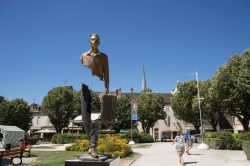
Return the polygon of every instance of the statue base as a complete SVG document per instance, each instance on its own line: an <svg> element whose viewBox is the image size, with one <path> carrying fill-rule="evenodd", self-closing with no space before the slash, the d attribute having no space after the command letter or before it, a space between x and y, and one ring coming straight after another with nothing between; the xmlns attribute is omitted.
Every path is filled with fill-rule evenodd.
<svg viewBox="0 0 250 166"><path fill-rule="evenodd" d="M65 166L120 166L120 157L114 157L110 155L104 154L98 154L99 158L93 158L90 154L86 153L83 154L74 159L70 159L65 161Z"/></svg>

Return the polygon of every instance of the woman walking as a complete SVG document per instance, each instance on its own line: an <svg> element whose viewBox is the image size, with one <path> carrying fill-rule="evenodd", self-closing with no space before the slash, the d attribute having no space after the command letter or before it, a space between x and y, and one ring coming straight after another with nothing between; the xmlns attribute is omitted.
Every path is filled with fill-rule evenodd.
<svg viewBox="0 0 250 166"><path fill-rule="evenodd" d="M190 128L188 127L186 130L185 136L186 148L186 152L189 156L190 154L190 152L189 152L193 145L191 138Z"/></svg>
<svg viewBox="0 0 250 166"><path fill-rule="evenodd" d="M176 142L176 150L179 157L179 164L180 162L183 166L184 165L184 161L183 156L185 149L185 139L183 135L182 134L181 130L177 132L177 135L174 140L172 144L175 144Z"/></svg>

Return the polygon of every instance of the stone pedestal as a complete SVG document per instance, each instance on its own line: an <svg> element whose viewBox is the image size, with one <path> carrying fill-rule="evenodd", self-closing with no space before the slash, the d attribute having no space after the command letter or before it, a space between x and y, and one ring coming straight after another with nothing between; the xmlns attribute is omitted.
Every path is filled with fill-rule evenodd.
<svg viewBox="0 0 250 166"><path fill-rule="evenodd" d="M95 159L90 157L86 154L84 154L78 157L78 158L66 160L65 162L65 166L120 166L120 157L116 157L110 156L107 157L107 155L98 154L99 156L99 158Z"/></svg>

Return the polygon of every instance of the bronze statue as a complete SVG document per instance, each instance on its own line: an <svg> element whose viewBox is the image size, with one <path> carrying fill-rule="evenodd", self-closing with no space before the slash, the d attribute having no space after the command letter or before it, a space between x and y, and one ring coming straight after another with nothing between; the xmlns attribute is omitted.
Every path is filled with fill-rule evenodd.
<svg viewBox="0 0 250 166"><path fill-rule="evenodd" d="M94 158L98 158L99 157L96 151L97 144L98 140L99 131L102 121L104 125L105 124L113 123L115 120L115 114L116 96L109 94L109 72L108 59L106 55L98 50L98 46L100 43L100 39L97 34L91 34L90 39L91 50L81 55L80 60L82 64L91 69L93 75L97 76L102 80L104 80L106 93L102 98L102 102L101 115L102 116L95 120L91 120L91 100L92 100L88 86L82 83L81 98L81 107L83 124L85 131L89 138L89 149L88 153ZM83 159L85 158L85 154L78 158Z"/></svg>
<svg viewBox="0 0 250 166"><path fill-rule="evenodd" d="M106 93L107 95L109 92L109 70L108 59L107 55L103 53L98 50L98 46L100 43L100 39L98 35L96 34L91 34L90 38L90 42L91 48L88 52L82 54L80 58L81 63L83 64L87 67L92 71L92 75L95 75L99 77L101 79L99 80L104 80Z"/></svg>

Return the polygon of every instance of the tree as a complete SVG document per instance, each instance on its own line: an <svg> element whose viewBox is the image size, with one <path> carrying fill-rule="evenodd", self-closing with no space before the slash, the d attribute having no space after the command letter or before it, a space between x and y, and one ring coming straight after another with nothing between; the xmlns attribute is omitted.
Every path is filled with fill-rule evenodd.
<svg viewBox="0 0 250 166"><path fill-rule="evenodd" d="M129 96L125 95L121 96L121 97L117 99L116 112L116 116L118 123L116 126L116 130L125 129L129 129L131 126L131 104Z"/></svg>
<svg viewBox="0 0 250 166"><path fill-rule="evenodd" d="M198 104L197 95L197 83L195 80L191 80L187 82L184 82L182 85L181 82L178 86L178 91L173 95L171 103L173 110L175 115L178 119L183 120L188 123L192 123L196 130L197 131L199 131L200 123L200 116Z"/></svg>
<svg viewBox="0 0 250 166"><path fill-rule="evenodd" d="M243 126L244 130L248 130L249 123L250 117L250 103L249 105L250 97L250 48L241 55L233 55L227 63L218 69L213 79L212 86L212 91L215 98L219 103L221 107L223 112L228 115L237 117Z"/></svg>
<svg viewBox="0 0 250 166"><path fill-rule="evenodd" d="M91 95L92 99L91 104L91 108L93 113L100 113L101 111L101 103L100 98L99 98L97 93L92 91L91 90ZM79 115L81 115L81 91L75 91L74 94L74 105L73 105L75 113L77 114L73 116L75 117Z"/></svg>
<svg viewBox="0 0 250 166"><path fill-rule="evenodd" d="M165 105L165 102L163 97L159 94L146 93L142 93L139 97L138 101L139 103L138 108L139 106L138 111L139 121L141 122L143 131L149 133L151 127L152 128L154 126L155 122L161 119L164 120L166 117L166 113L163 109Z"/></svg>
<svg viewBox="0 0 250 166"><path fill-rule="evenodd" d="M5 125L12 125L17 126L22 129L26 131L30 129L31 124L32 120L32 114L27 103L22 99L15 99L11 101L3 101L0 105L0 124Z"/></svg>
<svg viewBox="0 0 250 166"><path fill-rule="evenodd" d="M203 116L203 118L207 120L211 125L213 129L213 131L216 131L217 129L217 125L221 119L222 119L223 115L221 112L221 109L217 101L213 96L213 94L210 89L211 89L211 80L207 80L202 82L200 90L202 97L204 97L202 110Z"/></svg>
<svg viewBox="0 0 250 166"><path fill-rule="evenodd" d="M41 107L42 108L42 112L46 114L49 117L50 121L54 126L57 132L61 132L61 130L69 124L70 117L71 118L72 118L74 111L73 102L74 104L74 97L72 89L71 89L67 87L58 87L54 88L48 92L47 96L44 97Z"/></svg>
<svg viewBox="0 0 250 166"><path fill-rule="evenodd" d="M91 112L94 113L100 113L101 111L101 103L100 99L97 94L98 93L96 93L92 91L91 90L91 95L92 99L91 104L91 110L92 108Z"/></svg>

